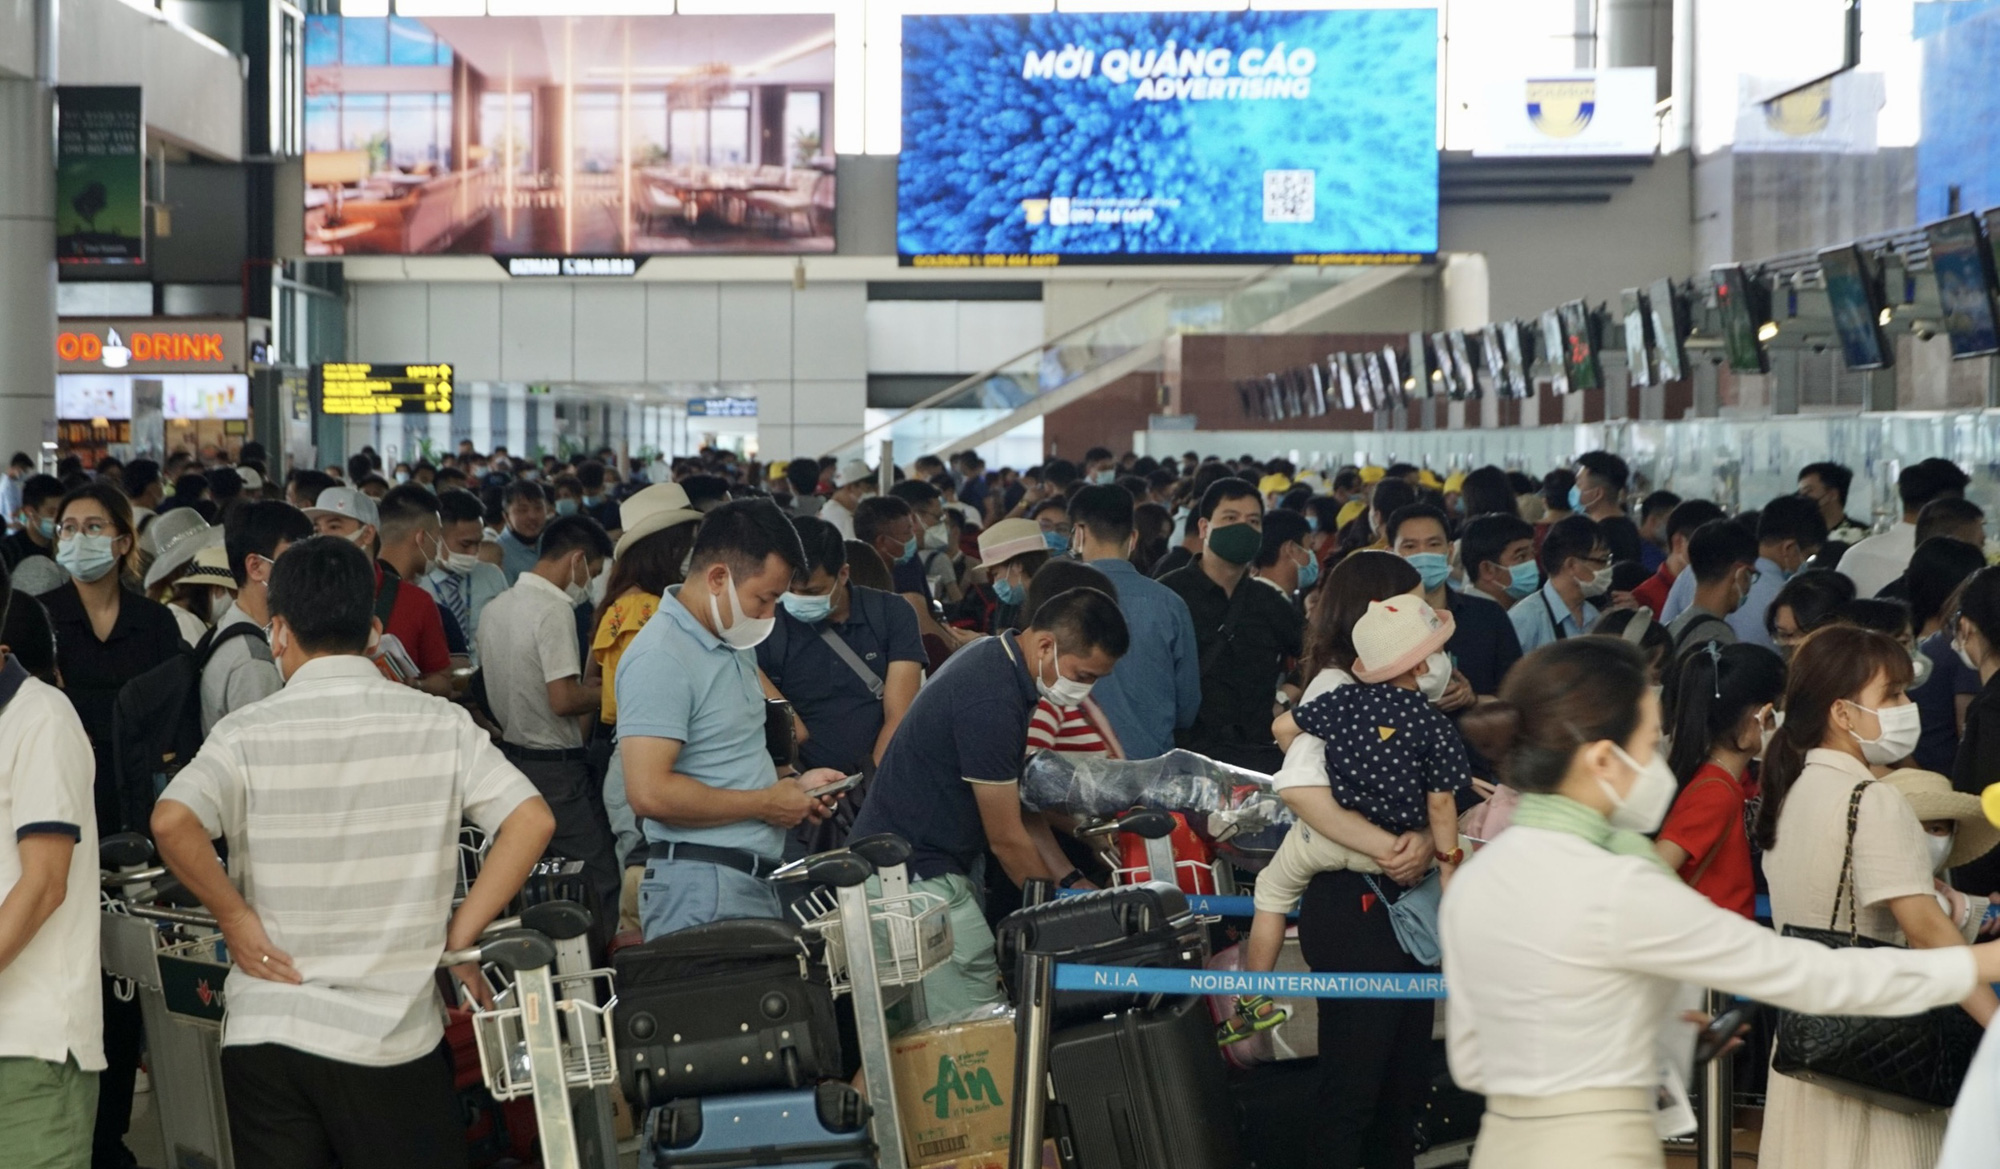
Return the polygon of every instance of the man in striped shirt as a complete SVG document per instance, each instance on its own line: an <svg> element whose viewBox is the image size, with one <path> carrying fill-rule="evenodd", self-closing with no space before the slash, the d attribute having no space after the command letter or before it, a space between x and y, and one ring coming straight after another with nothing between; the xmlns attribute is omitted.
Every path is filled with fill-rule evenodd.
<svg viewBox="0 0 2000 1169"><path fill-rule="evenodd" d="M363 654L381 629L373 614L375 572L366 554L345 539L321 536L303 541L278 556L269 581L270 646L287 684L277 694L225 716L161 796L151 824L163 860L215 916L235 968L227 977L222 1062L232 1141L238 1169L329 1169L336 1165L391 1169L466 1165L466 1146L436 1000L434 970L442 950L469 946L518 891L554 831L545 802L459 707L387 681ZM467 819L496 837L476 882L453 912L458 830ZM486 993L475 967L456 971L477 998ZM229 842L230 871L225 874L211 843L218 836Z"/></svg>

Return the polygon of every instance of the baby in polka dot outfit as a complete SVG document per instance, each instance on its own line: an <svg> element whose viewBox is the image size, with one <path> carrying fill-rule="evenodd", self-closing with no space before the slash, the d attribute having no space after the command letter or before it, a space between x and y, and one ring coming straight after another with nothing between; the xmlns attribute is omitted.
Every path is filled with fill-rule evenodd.
<svg viewBox="0 0 2000 1169"><path fill-rule="evenodd" d="M1337 803L1393 836L1428 829L1440 852L1441 879L1448 880L1460 858L1455 793L1472 780L1463 743L1452 723L1431 704L1449 683L1452 665L1443 648L1455 630L1449 614L1439 615L1419 597L1403 595L1372 603L1353 629L1355 684L1341 686L1302 705L1290 716L1300 731L1323 739L1330 787ZM1269 972L1275 966L1290 915L1316 873L1341 869L1380 874L1380 867L1366 852L1320 836L1301 821L1293 826L1255 886L1256 915L1244 953L1244 969ZM1238 1014L1222 1025L1222 1041L1230 1043L1282 1020L1269 1000L1240 1002Z"/></svg>

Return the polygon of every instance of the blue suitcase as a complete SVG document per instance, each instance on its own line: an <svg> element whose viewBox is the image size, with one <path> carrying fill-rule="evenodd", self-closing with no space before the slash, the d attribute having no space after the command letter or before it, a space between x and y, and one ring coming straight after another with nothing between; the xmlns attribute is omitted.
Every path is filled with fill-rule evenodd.
<svg viewBox="0 0 2000 1169"><path fill-rule="evenodd" d="M652 1111L647 1122L645 1146L652 1169L735 1169L758 1166L792 1166L798 1169L876 1169L875 1148L869 1134L870 1107L850 1085L830 1081L813 1088L675 1100Z"/></svg>

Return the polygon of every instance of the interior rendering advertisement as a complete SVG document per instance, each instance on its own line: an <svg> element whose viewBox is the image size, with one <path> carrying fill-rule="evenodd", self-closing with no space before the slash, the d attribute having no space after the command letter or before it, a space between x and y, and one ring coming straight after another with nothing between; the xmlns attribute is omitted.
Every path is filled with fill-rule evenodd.
<svg viewBox="0 0 2000 1169"><path fill-rule="evenodd" d="M305 24L305 246L309 255L811 253L834 249L833 19L825 16L307 17Z"/></svg>

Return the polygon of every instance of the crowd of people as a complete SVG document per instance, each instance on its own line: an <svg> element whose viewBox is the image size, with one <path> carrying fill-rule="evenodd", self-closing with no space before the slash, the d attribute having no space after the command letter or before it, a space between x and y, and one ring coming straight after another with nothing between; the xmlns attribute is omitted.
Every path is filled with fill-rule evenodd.
<svg viewBox="0 0 2000 1169"><path fill-rule="evenodd" d="M1681 982L1821 1014L1904 1014L1956 1002L1983 1025L1993 1016L2000 858L1979 798L2000 773L2000 584L1963 471L1937 458L1901 470L1901 514L1881 527L1849 517L1849 468L1806 465L1796 491L1745 512L1645 488L1616 453L1593 451L1537 480L1492 466L1439 476L1411 465L1301 469L1283 460L1086 455L991 471L973 451L892 467L806 458L766 466L722 450L675 460L521 458L462 442L455 453L389 466L365 448L341 467L274 469L260 448L37 470L18 454L0 488L0 645L0 795L14 826L0 865L0 1140L38 1165L124 1169L143 1025L98 973L96 841L116 831L148 832L178 880L215 915L232 957L222 1063L238 1165L455 1165L465 1157L432 989L437 954L476 939L546 855L578 861L600 929L653 938L722 918L781 916L770 872L851 832L907 838L912 885L948 903L954 951L924 985L932 1017L1004 1000L992 925L1030 879L1081 889L1108 879L1062 815L1024 810L1017 781L1035 751L1142 760L1180 748L1269 775L1299 822L1259 883L1247 966L1271 969L1293 910L1306 963L1327 972L1446 970L1452 1075L1489 1099L1479 1166L1657 1165L1655 1047ZM1320 1006L1321 1093L1307 1122L1328 1169L1412 1165L1431 1004L1355 999ZM1932 1169L1947 1144L1948 1112L1904 1113L1773 1071L1761 1156L1779 1168ZM198 751L163 753L141 718L186 678L198 680ZM2000 1156L1998 1100L1953 1122L1948 1157ZM467 821L495 838L476 883L454 907L455 833ZM1752 922L1767 888L1772 927L1845 928L1888 947L1832 951ZM1271 1001L1246 997L1218 1038L1240 1040L1281 1017ZM1392 919L1427 913L1439 945L1412 948Z"/></svg>

